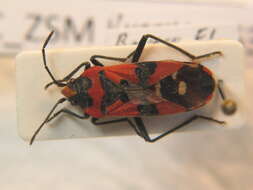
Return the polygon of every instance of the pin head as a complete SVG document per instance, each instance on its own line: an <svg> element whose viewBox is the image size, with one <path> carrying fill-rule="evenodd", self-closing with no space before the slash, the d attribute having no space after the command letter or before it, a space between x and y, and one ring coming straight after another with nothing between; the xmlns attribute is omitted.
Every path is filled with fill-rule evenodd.
<svg viewBox="0 0 253 190"><path fill-rule="evenodd" d="M222 105L222 109L223 113L227 115L231 115L235 113L237 109L237 105L236 105L235 101L228 99L229 100L225 100Z"/></svg>

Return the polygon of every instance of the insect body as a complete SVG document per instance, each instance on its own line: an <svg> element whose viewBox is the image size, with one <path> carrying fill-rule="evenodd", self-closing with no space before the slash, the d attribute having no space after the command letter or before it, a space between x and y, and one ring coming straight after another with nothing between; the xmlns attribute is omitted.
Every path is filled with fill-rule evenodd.
<svg viewBox="0 0 253 190"><path fill-rule="evenodd" d="M124 116L163 115L189 111L200 107L206 104L212 97L215 87L215 82L211 74L210 70L199 64L178 62L174 61L159 61L155 62L142 62L102 67L98 66L92 67L82 73L82 75L68 84L61 92L74 104L81 106L84 112L92 117L99 118L107 116Z"/></svg>
<svg viewBox="0 0 253 190"><path fill-rule="evenodd" d="M219 51L210 53L200 56L195 56L184 50L174 45L160 39L152 35L144 35L140 41L135 51L125 58L119 58L96 55L92 56L90 60L93 65L92 68L89 62L85 62L80 65L62 80L56 80L47 66L46 61L45 48L53 33L53 31L47 39L43 47L42 51L44 63L46 69L53 81L46 86L46 88L53 84L63 88L61 93L66 97L59 100L50 112L44 121L34 134L31 140L30 144L32 144L33 140L44 124L52 120L61 113L65 113L83 119L92 117L91 121L97 125L101 125L109 123L126 122L133 128L138 135L149 142L153 142L199 118L204 119L222 124L223 122L206 116L196 115L190 118L179 125L154 138L150 137L141 117L146 116L173 114L190 111L205 105L211 100L215 90L216 84L211 71L200 63L203 59L207 59L223 55ZM178 51L192 59L192 62L183 62L171 60L153 61L148 61L144 62L138 61L141 55L148 38L152 38ZM79 115L67 109L62 109L55 113L54 111L58 104L62 103L67 100L73 105L79 106L83 111L84 115ZM114 61L123 62L121 64L110 66L105 66L97 59L108 59ZM98 119L109 116L115 116L122 117L119 119L102 122ZM72 79L72 76L83 67L85 68L84 72L76 79ZM221 96L225 101L225 95L222 89L219 80L218 86ZM236 106L232 100L232 106L233 110L229 113L234 113Z"/></svg>

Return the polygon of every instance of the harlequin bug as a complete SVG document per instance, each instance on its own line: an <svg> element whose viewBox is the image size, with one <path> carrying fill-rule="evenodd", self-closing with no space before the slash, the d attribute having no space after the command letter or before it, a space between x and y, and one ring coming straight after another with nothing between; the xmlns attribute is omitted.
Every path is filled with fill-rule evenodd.
<svg viewBox="0 0 253 190"><path fill-rule="evenodd" d="M208 68L200 64L205 59L209 59L223 55L220 51L213 52L199 56L195 56L179 47L150 34L144 35L139 42L136 49L130 55L125 58L120 58L97 55L92 56L89 62L82 63L69 74L61 80L56 80L47 66L45 48L54 32L51 32L45 42L42 49L43 62L46 70L53 81L45 86L46 89L53 84L63 88L61 92L65 97L58 100L43 122L35 132L30 142L32 144L36 136L42 127L62 113L68 114L81 119L86 119L91 117L91 122L96 125L101 125L110 123L127 122L141 138L149 142L154 142L199 118L222 124L226 122L200 115L195 115L174 128L169 130L154 138L151 138L143 122L141 116L151 116L181 113L197 109L207 104L212 99L216 86L223 100L222 110L226 115L233 114L236 110L236 105L234 101L226 99L225 95L222 89L222 80L217 81L217 85L212 73ZM146 43L149 37L172 48L190 58L192 62L182 62L173 60L153 61L147 61L143 62L139 60ZM64 108L55 113L54 112L57 106L67 100L74 106L79 106L83 111L83 115L79 115L68 109ZM105 66L97 59L104 59L121 62L121 64L110 66ZM120 119L105 121L99 121L100 118L108 117L115 116L121 117ZM72 76L84 66L84 72L74 80ZM91 66L90 62L95 65Z"/></svg>

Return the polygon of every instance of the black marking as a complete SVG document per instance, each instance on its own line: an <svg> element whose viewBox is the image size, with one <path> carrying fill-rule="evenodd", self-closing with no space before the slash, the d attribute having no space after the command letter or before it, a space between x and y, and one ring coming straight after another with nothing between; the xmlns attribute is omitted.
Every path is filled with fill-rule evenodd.
<svg viewBox="0 0 253 190"><path fill-rule="evenodd" d="M148 86L147 81L150 75L152 75L154 73L157 66L155 62L141 62L136 64L138 65L138 66L135 71L138 78L140 82L140 85L144 87L147 87Z"/></svg>
<svg viewBox="0 0 253 190"><path fill-rule="evenodd" d="M73 105L78 105L82 108L86 108L92 106L93 102L92 98L87 94L89 93L80 93L78 94L77 94L73 96L72 96L68 99L71 103Z"/></svg>
<svg viewBox="0 0 253 190"><path fill-rule="evenodd" d="M189 108L193 106L193 104L191 104L191 102L186 101L184 96L179 95L178 92L179 83L178 81L173 79L172 76L169 76L160 81L161 90L160 88L160 90L162 97L177 104L181 105L187 108Z"/></svg>
<svg viewBox="0 0 253 190"><path fill-rule="evenodd" d="M153 115L158 115L159 113L155 105L156 104L150 104L146 105L139 105L138 104L137 109L141 114L142 115L148 116Z"/></svg>
<svg viewBox="0 0 253 190"><path fill-rule="evenodd" d="M106 113L106 107L111 105L116 102L116 101L120 99L121 101L125 102L129 101L127 94L125 93L123 88L119 85L116 84L110 80L106 78L104 71L100 71L102 72L99 72L99 75L102 87L105 93L105 94L102 99L101 107L101 111L104 113Z"/></svg>
<svg viewBox="0 0 253 190"><path fill-rule="evenodd" d="M205 99L214 92L215 84L213 77L203 70L203 66L201 65L200 65L196 67L185 66L180 69L177 74L176 79L173 79L172 76L169 76L160 81L160 85L161 87L160 91L162 97L177 104L184 106L185 108L189 110L194 109L194 107L203 105L205 103ZM184 94L180 95L178 91L179 87L179 83L183 81L186 85L186 91Z"/></svg>
<svg viewBox="0 0 253 190"><path fill-rule="evenodd" d="M120 96L120 100L125 103L129 101L129 98L127 94L126 93L122 93Z"/></svg>
<svg viewBox="0 0 253 190"><path fill-rule="evenodd" d="M70 88L77 92L77 94L82 93L88 92L87 91L90 87L91 89L92 84L91 80L85 77L77 77L79 78L72 80L74 81L71 81L67 84L69 88Z"/></svg>
<svg viewBox="0 0 253 190"><path fill-rule="evenodd" d="M68 87L72 89L72 90L76 92L76 95L73 96L68 99L71 103L73 105L79 105L80 107L85 108L89 107L93 104L93 100L92 99L89 95L87 90L92 87L92 83L91 80L85 77L79 77L68 83Z"/></svg>
<svg viewBox="0 0 253 190"><path fill-rule="evenodd" d="M129 84L127 80L122 80L121 79L120 84L125 87L129 86Z"/></svg>
<svg viewBox="0 0 253 190"><path fill-rule="evenodd" d="M179 70L178 75L177 75L179 79L185 81L187 85L188 88L196 93L198 93L194 95L200 96L198 97L203 100L207 98L210 94L212 94L215 88L215 82L212 76L211 76L206 72L203 70L203 66L201 65L200 64L197 68L193 67L186 66Z"/></svg>

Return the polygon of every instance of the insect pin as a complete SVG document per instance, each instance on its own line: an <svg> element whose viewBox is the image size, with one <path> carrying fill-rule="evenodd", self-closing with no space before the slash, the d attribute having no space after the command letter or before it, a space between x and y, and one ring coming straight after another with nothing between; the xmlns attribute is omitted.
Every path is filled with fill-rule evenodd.
<svg viewBox="0 0 253 190"><path fill-rule="evenodd" d="M142 116L151 116L175 114L195 110L207 104L212 99L216 86L223 102L221 108L224 114L229 115L235 113L237 107L235 102L226 98L223 89L223 81L219 80L216 82L211 71L200 62L221 56L223 52L217 51L205 54L200 56L196 56L175 45L150 34L143 35L135 50L125 58L121 58L99 55L95 55L90 58L90 62L86 62L82 63L61 80L56 80L54 76L47 65L45 49L54 32L51 32L44 43L42 50L42 54L44 66L52 81L45 86L45 89L52 85L56 85L62 88L62 93L64 97L58 100L42 123L35 132L30 140L30 144L32 144L36 136L44 125L54 119L59 115L64 113L80 119L86 119L91 117L91 122L96 125L100 125L125 122L129 124L138 135L148 142L154 142L198 119L202 119L220 124L225 124L225 121L220 121L213 118L201 115L194 115L173 128L155 137L151 138L149 133L143 121ZM150 38L157 41L181 53L191 59L191 62L186 62L171 60L139 61L147 41ZM56 106L68 101L74 106L79 106L82 110L84 114L80 115L66 108L61 109L55 113ZM109 66L104 66L100 59L122 62L120 64ZM114 120L100 121L102 117L120 117ZM84 70L76 79L72 78L82 67Z"/></svg>

